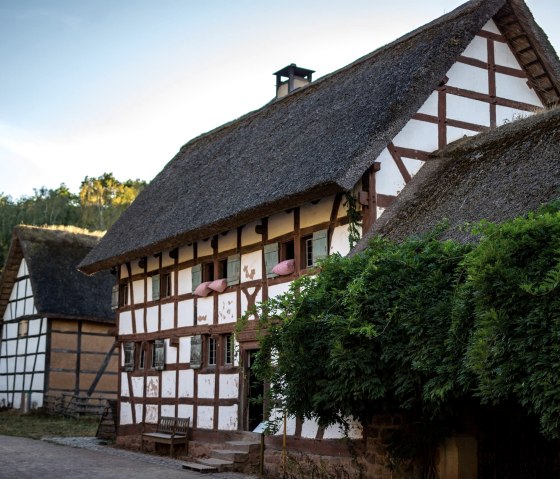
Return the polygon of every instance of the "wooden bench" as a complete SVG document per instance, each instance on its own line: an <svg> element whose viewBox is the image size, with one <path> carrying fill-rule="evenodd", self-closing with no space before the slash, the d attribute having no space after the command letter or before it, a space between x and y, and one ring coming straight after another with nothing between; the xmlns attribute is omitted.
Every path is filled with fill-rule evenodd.
<svg viewBox="0 0 560 479"><path fill-rule="evenodd" d="M173 456L174 444L184 444L185 446L186 454L188 454L188 431L190 423L190 418L182 418L161 416L158 422L156 432L142 433L141 450L144 451L144 441L151 441L156 443L169 444L170 446L170 456Z"/></svg>

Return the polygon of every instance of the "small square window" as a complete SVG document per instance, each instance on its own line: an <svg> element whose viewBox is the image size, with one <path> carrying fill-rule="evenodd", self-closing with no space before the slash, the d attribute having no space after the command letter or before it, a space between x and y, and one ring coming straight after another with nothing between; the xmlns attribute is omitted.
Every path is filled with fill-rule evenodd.
<svg viewBox="0 0 560 479"><path fill-rule="evenodd" d="M226 258L224 259L219 261L218 265L219 273L219 278L228 278L228 259Z"/></svg>
<svg viewBox="0 0 560 479"><path fill-rule="evenodd" d="M234 334L228 334L224 336L225 349L224 347L224 365L233 365L234 361Z"/></svg>
<svg viewBox="0 0 560 479"><path fill-rule="evenodd" d="M313 266L313 236L306 236L301 239L301 264L303 269Z"/></svg>
<svg viewBox="0 0 560 479"><path fill-rule="evenodd" d="M208 338L208 366L215 366L217 361L216 362L217 348L216 339L212 338Z"/></svg>
<svg viewBox="0 0 560 479"><path fill-rule="evenodd" d="M296 258L295 257L294 239L280 244L280 261L284 261L292 259Z"/></svg>
<svg viewBox="0 0 560 479"><path fill-rule="evenodd" d="M202 282L214 281L214 266L213 262L208 262L210 263L206 263L202 264Z"/></svg>

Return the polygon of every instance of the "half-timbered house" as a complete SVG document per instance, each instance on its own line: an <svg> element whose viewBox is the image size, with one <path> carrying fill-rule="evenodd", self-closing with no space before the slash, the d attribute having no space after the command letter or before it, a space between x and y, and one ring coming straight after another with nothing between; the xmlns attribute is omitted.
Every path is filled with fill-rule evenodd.
<svg viewBox="0 0 560 479"><path fill-rule="evenodd" d="M105 272L95 277L88 277L77 271L76 266L98 241L100 236L75 231L16 225L0 283L0 305L1 331L0 354L0 404L5 407L19 408L25 399L27 408L43 407L47 395L57 399L62 396L101 397L115 398L117 389L117 362L118 353L115 349L115 320L110 301L114 277Z"/></svg>
<svg viewBox="0 0 560 479"><path fill-rule="evenodd" d="M277 72L277 98L260 109L188 142L155 178L79 266L87 274L113 268L118 276L118 338L120 346L119 440L124 443L136 440L142 431L153 429L161 415L191 417L194 437L218 437L222 431L251 430L262 418L262 409L254 409L250 398L263 392L250 374L251 358L258 346L256 334L250 330L238 335L238 344L232 336L236 322L254 303L282 293L297 276L310 272L319 259L331 253L349 253L349 231L356 211L361 217L363 231L368 231L435 150L465 136L471 136L533 113L557 102L560 97L560 65L555 52L522 0L471 0L455 10L323 78L312 82L312 71L291 65ZM321 429L315 423L292 418L287 423L288 443L303 448L309 438L316 450L329 450L329 439L342 436L338 428ZM360 438L359 426L350 434Z"/></svg>

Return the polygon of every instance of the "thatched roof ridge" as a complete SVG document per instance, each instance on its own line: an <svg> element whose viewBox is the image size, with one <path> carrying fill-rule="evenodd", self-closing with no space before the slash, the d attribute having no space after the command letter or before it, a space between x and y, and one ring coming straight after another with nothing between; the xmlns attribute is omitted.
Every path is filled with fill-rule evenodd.
<svg viewBox="0 0 560 479"><path fill-rule="evenodd" d="M0 282L0 318L3 317L22 258L26 260L34 296L34 300L37 311L40 316L108 322L114 322L114 314L111 309L111 289L115 279L108 271L93 277L88 277L77 270L77 265L99 241L100 233L91 233L72 227L40 227L20 225L14 228L9 253Z"/></svg>
<svg viewBox="0 0 560 479"><path fill-rule="evenodd" d="M298 91L187 143L155 178L79 266L81 270L89 274L129 260L211 236L253 220L352 187L383 149L421 106L478 31L505 4L507 0L472 0L457 9Z"/></svg>
<svg viewBox="0 0 560 479"><path fill-rule="evenodd" d="M550 201L560 198L560 108L555 108L525 119L519 120L482 134L457 141L435 154L404 189L394 202L373 226L371 230L356 247L354 251L359 251L366 247L370 238L377 235L397 240L425 233L444 221L449 222L449 228L442 237L466 241L474 240L465 225L483 220L498 222L523 215Z"/></svg>

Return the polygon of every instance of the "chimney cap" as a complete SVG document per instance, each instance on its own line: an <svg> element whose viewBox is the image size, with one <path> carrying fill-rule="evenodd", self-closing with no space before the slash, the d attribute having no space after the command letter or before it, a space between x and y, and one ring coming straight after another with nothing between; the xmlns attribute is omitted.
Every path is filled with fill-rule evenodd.
<svg viewBox="0 0 560 479"><path fill-rule="evenodd" d="M316 71L299 67L294 63L293 63L272 74L278 77L289 77L290 74L304 78L308 77L311 82L311 75Z"/></svg>

